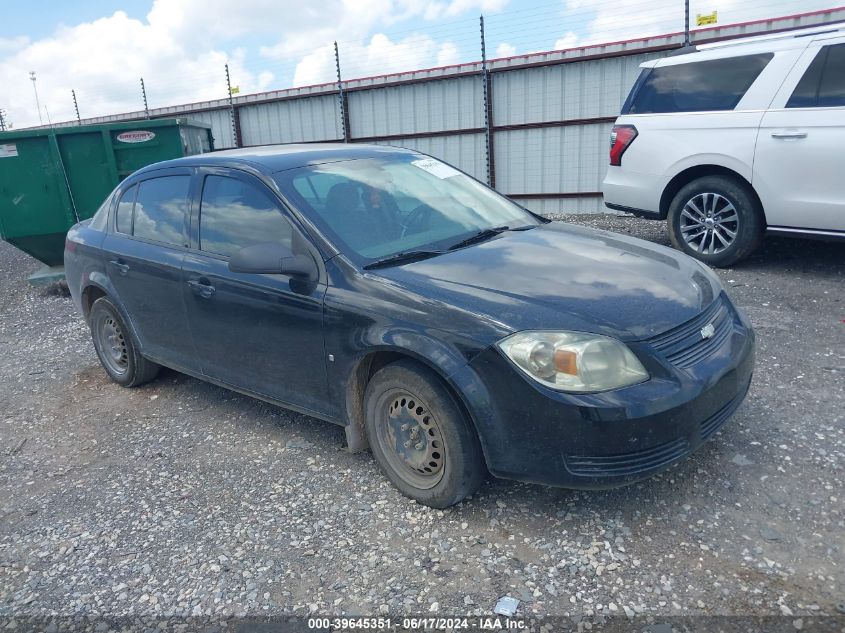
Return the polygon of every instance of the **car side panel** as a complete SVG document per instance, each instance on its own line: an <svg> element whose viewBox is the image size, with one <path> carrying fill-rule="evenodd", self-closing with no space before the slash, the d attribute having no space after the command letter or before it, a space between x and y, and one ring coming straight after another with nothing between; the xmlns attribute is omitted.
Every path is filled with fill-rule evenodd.
<svg viewBox="0 0 845 633"><path fill-rule="evenodd" d="M189 368L196 368L196 357L189 330L182 292L182 265L185 255L185 248L149 243L113 233L107 236L103 243L104 264L108 279L132 319L142 350L153 358L167 365L172 364Z"/></svg>
<svg viewBox="0 0 845 633"><path fill-rule="evenodd" d="M842 183L842 148L845 144L845 106L833 107L785 107L794 90L824 45L840 45L845 43L845 37L823 38L807 49L784 82L772 104L773 108L765 114L758 135L755 154L753 183L765 210L767 222L770 226L820 230L845 231L845 188Z"/></svg>
<svg viewBox="0 0 845 633"><path fill-rule="evenodd" d="M83 291L91 282L91 276L103 272L101 245L105 237L104 233L88 228L89 220L76 225L70 229L66 237L64 254L65 274L66 281L73 301L79 311L83 313L82 298Z"/></svg>
<svg viewBox="0 0 845 633"><path fill-rule="evenodd" d="M716 165L730 169L751 181L754 147L758 128L763 115L763 111L730 111L724 112L681 113L624 116L617 119L618 124L635 125L639 134L624 154L621 167L609 168L604 186L605 202L657 212L663 191L672 178L688 168L703 165Z"/></svg>

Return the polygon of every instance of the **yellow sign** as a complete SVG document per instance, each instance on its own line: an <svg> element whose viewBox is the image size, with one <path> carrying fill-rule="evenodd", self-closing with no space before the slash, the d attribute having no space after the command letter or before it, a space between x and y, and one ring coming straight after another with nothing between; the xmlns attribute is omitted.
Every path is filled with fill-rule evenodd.
<svg viewBox="0 0 845 633"><path fill-rule="evenodd" d="M232 95L237 94L240 92L239 86L233 86L231 89L231 93Z"/></svg>
<svg viewBox="0 0 845 633"><path fill-rule="evenodd" d="M697 14L696 17L697 26L711 25L717 23L717 12L715 9L712 13L708 14Z"/></svg>

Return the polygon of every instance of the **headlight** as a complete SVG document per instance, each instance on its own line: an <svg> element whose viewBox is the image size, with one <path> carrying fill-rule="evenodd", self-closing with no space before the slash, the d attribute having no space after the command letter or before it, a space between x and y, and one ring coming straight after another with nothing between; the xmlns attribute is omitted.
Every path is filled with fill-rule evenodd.
<svg viewBox="0 0 845 633"><path fill-rule="evenodd" d="M575 332L526 331L513 334L498 343L499 348L526 374L542 384L557 390L573 392L593 392L610 390L642 382L649 378L649 374L627 346L618 340L594 334Z"/></svg>

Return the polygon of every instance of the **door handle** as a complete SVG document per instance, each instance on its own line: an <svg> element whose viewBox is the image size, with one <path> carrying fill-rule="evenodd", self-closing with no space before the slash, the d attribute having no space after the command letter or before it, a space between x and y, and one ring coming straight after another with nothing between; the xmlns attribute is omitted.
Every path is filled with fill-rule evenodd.
<svg viewBox="0 0 845 633"><path fill-rule="evenodd" d="M209 298L213 296L215 292L215 288L206 281L206 282L194 280L187 281L187 283L194 293L204 298Z"/></svg>
<svg viewBox="0 0 845 633"><path fill-rule="evenodd" d="M109 263L115 267L122 276L127 275L130 269L129 265L126 264L119 260L111 260Z"/></svg>
<svg viewBox="0 0 845 633"><path fill-rule="evenodd" d="M802 139L808 136L808 132L802 132L796 131L794 132L775 132L771 133L772 138L779 139Z"/></svg>

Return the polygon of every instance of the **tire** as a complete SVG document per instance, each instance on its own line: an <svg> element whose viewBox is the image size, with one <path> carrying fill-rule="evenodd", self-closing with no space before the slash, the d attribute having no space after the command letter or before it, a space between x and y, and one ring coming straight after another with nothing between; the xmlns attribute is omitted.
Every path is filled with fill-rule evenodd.
<svg viewBox="0 0 845 633"><path fill-rule="evenodd" d="M755 196L748 186L733 178L722 176L707 176L692 181L680 189L671 203L668 214L668 220L670 240L675 248L712 266L725 267L740 261L750 255L761 243L765 230L765 223L763 213Z"/></svg>
<svg viewBox="0 0 845 633"><path fill-rule="evenodd" d="M403 360L383 367L370 380L364 393L365 430L376 461L389 480L406 496L421 504L435 508L445 508L457 503L477 490L482 483L486 470L480 444L474 429L459 405L437 375L415 362Z"/></svg>
<svg viewBox="0 0 845 633"><path fill-rule="evenodd" d="M113 381L125 387L136 387L153 380L161 369L159 365L143 357L138 351L137 345L114 304L106 297L101 297L94 302L89 313L89 323L96 352L103 367Z"/></svg>

